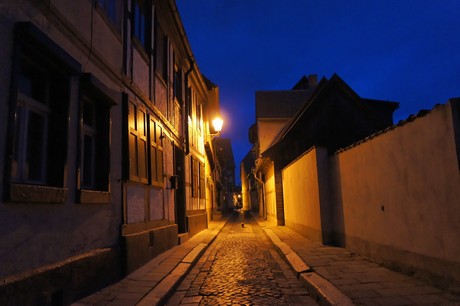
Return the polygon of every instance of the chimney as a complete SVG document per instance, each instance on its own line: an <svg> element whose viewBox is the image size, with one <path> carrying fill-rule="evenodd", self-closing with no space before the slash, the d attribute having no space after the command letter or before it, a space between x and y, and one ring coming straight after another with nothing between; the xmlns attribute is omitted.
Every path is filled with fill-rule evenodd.
<svg viewBox="0 0 460 306"><path fill-rule="evenodd" d="M315 87L317 84L317 74L312 74L308 75L308 85L309 89L311 87Z"/></svg>

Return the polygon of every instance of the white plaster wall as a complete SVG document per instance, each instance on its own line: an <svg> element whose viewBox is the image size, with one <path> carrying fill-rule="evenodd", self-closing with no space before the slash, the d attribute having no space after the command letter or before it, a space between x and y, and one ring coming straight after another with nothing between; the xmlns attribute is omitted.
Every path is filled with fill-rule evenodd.
<svg viewBox="0 0 460 306"><path fill-rule="evenodd" d="M274 168L274 166L272 162L265 175L265 197L267 212L267 218L272 221L276 220L276 196Z"/></svg>
<svg viewBox="0 0 460 306"><path fill-rule="evenodd" d="M260 152L263 153L270 145L279 132L288 120L282 119L259 119L257 123L258 125L258 139L260 147Z"/></svg>
<svg viewBox="0 0 460 306"><path fill-rule="evenodd" d="M383 134L338 155L347 247L355 247L349 241L358 240L370 245L384 246L453 262L460 262L460 243L456 243L460 235L460 177L455 145L451 109L450 104L434 108L428 115Z"/></svg>
<svg viewBox="0 0 460 306"><path fill-rule="evenodd" d="M317 157L316 159L317 150L314 148L306 153L286 167L283 171L283 194L284 202L285 222L286 226L290 227L313 240L320 241L321 237L320 233L321 229L320 200L317 165Z"/></svg>

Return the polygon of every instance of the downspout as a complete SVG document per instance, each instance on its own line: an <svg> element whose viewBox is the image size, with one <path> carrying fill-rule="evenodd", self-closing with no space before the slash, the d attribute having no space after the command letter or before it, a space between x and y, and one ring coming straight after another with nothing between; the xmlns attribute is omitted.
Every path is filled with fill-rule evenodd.
<svg viewBox="0 0 460 306"><path fill-rule="evenodd" d="M189 91L188 79L189 75L192 71L194 68L195 63L191 57L189 57L190 66L188 70L186 72L184 77L185 91L186 91L185 100L184 128L185 138L185 155L188 155L190 151L189 138L189 121L188 119L190 107L190 103L191 97Z"/></svg>
<svg viewBox="0 0 460 306"><path fill-rule="evenodd" d="M265 185L263 181L257 176L254 170L253 169L253 174L255 179L262 185L262 191L263 195L262 200L263 216L262 216L264 220L267 220L267 210L265 204L266 204L265 193Z"/></svg>

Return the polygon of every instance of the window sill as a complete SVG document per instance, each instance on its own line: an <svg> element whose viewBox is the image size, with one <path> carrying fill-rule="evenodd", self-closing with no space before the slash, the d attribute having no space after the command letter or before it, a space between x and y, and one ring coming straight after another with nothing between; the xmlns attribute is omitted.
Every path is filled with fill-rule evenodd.
<svg viewBox="0 0 460 306"><path fill-rule="evenodd" d="M78 202L82 204L109 204L110 202L110 192L105 191L87 190L78 190Z"/></svg>
<svg viewBox="0 0 460 306"><path fill-rule="evenodd" d="M68 189L64 188L44 186L32 185L10 183L10 199L12 202L29 203L42 203L53 204L66 203L68 193Z"/></svg>

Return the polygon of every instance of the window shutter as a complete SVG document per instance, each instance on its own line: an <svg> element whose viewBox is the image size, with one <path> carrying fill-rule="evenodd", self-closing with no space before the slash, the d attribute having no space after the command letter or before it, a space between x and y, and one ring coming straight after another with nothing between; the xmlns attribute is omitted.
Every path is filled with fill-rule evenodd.
<svg viewBox="0 0 460 306"><path fill-rule="evenodd" d="M146 112L130 101L129 106L128 115L129 139L130 179L133 180L145 183L147 182L147 136L146 132L147 120Z"/></svg>

